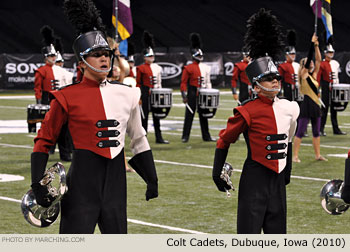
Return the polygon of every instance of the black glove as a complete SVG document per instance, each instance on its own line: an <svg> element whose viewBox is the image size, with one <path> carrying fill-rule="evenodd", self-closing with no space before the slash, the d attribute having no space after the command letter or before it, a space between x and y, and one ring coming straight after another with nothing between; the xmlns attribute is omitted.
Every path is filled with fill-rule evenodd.
<svg viewBox="0 0 350 252"><path fill-rule="evenodd" d="M215 153L212 176L215 183L219 191L226 192L225 187L227 190L231 189L229 185L223 180L220 177L222 170L224 164L228 153L228 149L219 149L217 148L215 152Z"/></svg>
<svg viewBox="0 0 350 252"><path fill-rule="evenodd" d="M292 143L288 143L287 157L286 162L286 166L284 170L285 170L285 185L288 185L290 182L292 166Z"/></svg>
<svg viewBox="0 0 350 252"><path fill-rule="evenodd" d="M157 198L158 196L158 184L156 183L149 183L148 185L147 183L146 197L146 201L149 201L150 199Z"/></svg>
<svg viewBox="0 0 350 252"><path fill-rule="evenodd" d="M345 203L350 204L350 186L345 186L342 192L341 197L344 201Z"/></svg>
<svg viewBox="0 0 350 252"><path fill-rule="evenodd" d="M38 204L46 208L49 207L54 200L55 198L51 195L49 193L46 186L42 186L41 184L37 183L33 183L31 186L36 200Z"/></svg>

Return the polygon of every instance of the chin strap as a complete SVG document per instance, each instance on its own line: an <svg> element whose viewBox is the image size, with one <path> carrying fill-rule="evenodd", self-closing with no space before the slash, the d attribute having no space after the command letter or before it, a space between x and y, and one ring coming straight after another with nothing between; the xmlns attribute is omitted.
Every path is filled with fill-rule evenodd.
<svg viewBox="0 0 350 252"><path fill-rule="evenodd" d="M51 60L48 58L46 58L47 61L52 64L55 64L56 62Z"/></svg>
<svg viewBox="0 0 350 252"><path fill-rule="evenodd" d="M262 86L259 82L256 81L255 84L256 82L256 86L257 85L262 89L265 91L270 92L277 92L275 91L279 92L281 90L280 86L279 88L274 88L270 89Z"/></svg>
<svg viewBox="0 0 350 252"><path fill-rule="evenodd" d="M85 57L81 57L82 61L91 69L96 72L103 73L109 73L112 67L108 68L110 69L104 70L97 69L90 65L84 58Z"/></svg>

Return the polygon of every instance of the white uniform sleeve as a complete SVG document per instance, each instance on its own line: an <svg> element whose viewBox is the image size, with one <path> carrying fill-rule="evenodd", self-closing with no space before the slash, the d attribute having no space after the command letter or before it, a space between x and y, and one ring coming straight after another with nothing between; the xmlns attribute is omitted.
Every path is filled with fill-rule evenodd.
<svg viewBox="0 0 350 252"><path fill-rule="evenodd" d="M140 96L140 89L136 88L138 89L131 89L135 92L131 93L134 95L133 100L133 104L130 116L127 125L127 130L126 130L128 134L131 139L130 146L131 152L135 155L142 152L149 150L150 150L150 147L146 136L146 132L142 126L141 120L140 109L138 102L139 102Z"/></svg>
<svg viewBox="0 0 350 252"><path fill-rule="evenodd" d="M211 67L207 65L205 81L206 81L206 88L211 89L212 87L212 85L210 77Z"/></svg>
<svg viewBox="0 0 350 252"><path fill-rule="evenodd" d="M299 105L294 101L292 101L291 104L291 110L292 116L291 123L290 127L289 132L288 142L292 142L292 140L294 136L296 129L297 125L297 121L300 111Z"/></svg>

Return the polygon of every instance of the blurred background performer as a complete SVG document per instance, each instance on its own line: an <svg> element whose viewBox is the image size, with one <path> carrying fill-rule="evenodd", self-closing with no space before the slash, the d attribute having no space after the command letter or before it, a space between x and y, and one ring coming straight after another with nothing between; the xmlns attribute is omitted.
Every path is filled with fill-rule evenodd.
<svg viewBox="0 0 350 252"><path fill-rule="evenodd" d="M243 58L241 61L234 64L233 74L231 82L233 97L235 101L239 100L240 104L251 97L252 95L252 87L245 72L245 70L248 64L250 59L249 56L249 52L243 48L242 52ZM239 96L238 98L236 90L237 88L237 81L239 84Z"/></svg>
<svg viewBox="0 0 350 252"><path fill-rule="evenodd" d="M50 105L50 100L49 95L52 90L52 83L55 79L54 74L52 68L56 62L57 53L54 47L54 39L53 30L48 26L46 25L42 27L40 31L42 35L43 39L44 46L41 51L44 56L45 65L39 68L35 71L34 82L34 86L35 96L38 104L43 104Z"/></svg>
<svg viewBox="0 0 350 252"><path fill-rule="evenodd" d="M144 64L137 66L136 74L136 78L137 86L141 89L142 115L142 124L147 133L148 125L148 116L151 109L150 106L150 99L151 89L156 88L162 88L161 79L161 74L162 68L158 64L154 63L155 57L153 49L154 45L153 35L147 31L144 31L143 36L143 41L145 49L143 51L144 60ZM161 144L169 144L169 141L163 139L161 132L160 125L160 119L155 116L153 112L152 113L153 123L156 141L156 143Z"/></svg>
<svg viewBox="0 0 350 252"><path fill-rule="evenodd" d="M340 131L338 124L337 116L337 112L334 108L335 104L333 102L331 97L332 85L339 83L338 74L340 65L337 61L333 59L334 53L335 51L332 45L333 41L333 36L331 36L328 41L326 48L324 51L324 59L321 63L319 74L317 79L321 86L322 93L321 94L322 100L325 106L321 108L322 112L321 122L321 126L320 130L322 136L327 136L324 130L327 119L329 106L330 108L330 113L332 126L334 135L344 135L347 133Z"/></svg>
<svg viewBox="0 0 350 252"><path fill-rule="evenodd" d="M180 88L183 100L186 106L185 116L183 129L182 140L184 143L188 142L193 121L194 116L196 111L198 101L198 88L211 88L212 86L210 80L210 68L207 64L202 63L203 59L202 45L200 35L197 33L190 33L191 52L193 63L188 65L184 66L181 79L181 83ZM208 123L208 118L206 118L199 113L199 118L202 136L203 141L216 141L216 139L212 138L209 132Z"/></svg>
<svg viewBox="0 0 350 252"><path fill-rule="evenodd" d="M319 161L328 161L320 153L320 134L321 114L321 110L320 108L321 104L318 91L319 85L317 81L317 77L320 67L321 59L321 55L319 47L318 37L314 34L311 40L311 44L307 58L303 58L300 62L299 78L299 82L301 87L301 91L304 95L304 99L300 106L300 116L298 122L299 123L297 132L294 139L294 145L293 162L300 162L298 155L300 146L309 120L311 120L313 138L312 141L314 149L315 155L315 159ZM314 51L315 53L315 64L312 60Z"/></svg>
<svg viewBox="0 0 350 252"><path fill-rule="evenodd" d="M295 131L297 118L299 114L299 105L295 102L291 102L285 99L280 99L276 96L280 91L280 75L272 60L282 49L282 35L277 18L264 9L260 10L249 18L247 24L247 32L245 36L245 43L253 61L246 67L246 72L249 79L258 95L256 99L249 100L241 106L234 108L234 116L229 118L226 129L221 130L216 148L213 169L213 179L219 190L224 192L229 187L220 177L221 172L227 156L230 144L237 141L239 134L243 133L248 147L248 153L240 179L238 197L237 232L247 234L258 234L262 231L266 234L287 233L287 225L286 186L290 181L292 162L292 140Z"/></svg>
<svg viewBox="0 0 350 252"><path fill-rule="evenodd" d="M295 101L297 97L296 97L295 93L296 93L297 78L299 70L299 63L295 62L296 55L296 51L295 47L296 43L296 34L294 30L289 30L287 34L287 38L288 46L285 47L285 55L286 61L278 66L278 70L282 78L281 82L282 82L283 97L290 101Z"/></svg>
<svg viewBox="0 0 350 252"><path fill-rule="evenodd" d="M36 138L33 152L31 156L32 188L38 204L48 208L52 201L47 194L47 188L39 183L44 173L48 158L48 151L50 146L55 143L62 125L67 122L72 135L74 147L72 164L67 175L67 181L68 191L64 196L61 202L61 212L60 233L93 233L97 223L101 233L127 233L126 188L126 179L124 153L125 138L127 132L131 139L130 147L133 155L129 163L147 183L146 200L158 197L158 181L152 153L146 137L146 133L141 124L139 107L140 91L117 82L111 83L105 80L111 69L111 60L112 52L107 42L103 24L98 11L91 0L66 0L64 4L65 12L71 22L75 27L79 35L73 43L73 50L80 66L84 69L84 76L81 82L53 92L54 98L51 103L51 108L44 120Z"/></svg>

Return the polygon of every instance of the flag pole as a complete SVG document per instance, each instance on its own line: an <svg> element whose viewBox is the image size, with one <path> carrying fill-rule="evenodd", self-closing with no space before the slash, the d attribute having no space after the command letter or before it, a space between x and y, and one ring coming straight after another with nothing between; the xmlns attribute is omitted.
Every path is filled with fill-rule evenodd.
<svg viewBox="0 0 350 252"><path fill-rule="evenodd" d="M317 21L318 17L318 0L316 0L315 3L315 23L314 27L315 25L314 32L316 36L317 34L317 23L318 19Z"/></svg>
<svg viewBox="0 0 350 252"><path fill-rule="evenodd" d="M116 23L115 30L116 28L115 39L116 43L118 43L118 0L114 0L114 4L115 8L114 11L116 22Z"/></svg>

